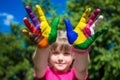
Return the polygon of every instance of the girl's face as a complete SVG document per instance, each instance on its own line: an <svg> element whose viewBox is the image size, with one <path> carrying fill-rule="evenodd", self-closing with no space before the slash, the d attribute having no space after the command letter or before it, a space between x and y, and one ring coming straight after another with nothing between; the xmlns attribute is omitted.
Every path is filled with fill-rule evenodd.
<svg viewBox="0 0 120 80"><path fill-rule="evenodd" d="M73 56L71 52L70 51L70 50L65 51L65 50L60 49L60 47L57 47L52 53L50 56L50 63L52 66L54 71L59 72L64 72L68 71L71 65L73 60Z"/></svg>

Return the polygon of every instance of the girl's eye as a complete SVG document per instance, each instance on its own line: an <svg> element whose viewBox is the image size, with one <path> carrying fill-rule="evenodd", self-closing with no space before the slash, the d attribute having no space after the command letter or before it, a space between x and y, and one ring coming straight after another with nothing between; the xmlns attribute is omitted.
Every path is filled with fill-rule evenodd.
<svg viewBox="0 0 120 80"><path fill-rule="evenodd" d="M58 55L60 53L58 52L53 52L54 55Z"/></svg>

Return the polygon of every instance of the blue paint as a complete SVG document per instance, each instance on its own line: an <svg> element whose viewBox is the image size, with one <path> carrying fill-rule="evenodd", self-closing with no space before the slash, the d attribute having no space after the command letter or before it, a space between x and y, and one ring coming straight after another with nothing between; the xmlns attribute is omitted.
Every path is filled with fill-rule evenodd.
<svg viewBox="0 0 120 80"><path fill-rule="evenodd" d="M77 39L78 35L74 30L73 32L72 26L69 20L68 19L64 19L64 22L66 26L67 34L68 40L70 44L73 44L76 39Z"/></svg>

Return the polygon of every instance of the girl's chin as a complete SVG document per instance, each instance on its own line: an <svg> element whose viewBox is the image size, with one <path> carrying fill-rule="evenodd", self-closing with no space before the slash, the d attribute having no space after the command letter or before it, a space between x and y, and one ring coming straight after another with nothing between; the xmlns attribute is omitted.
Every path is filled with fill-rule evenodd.
<svg viewBox="0 0 120 80"><path fill-rule="evenodd" d="M58 71L62 72L66 70L65 68L56 68L56 71Z"/></svg>
<svg viewBox="0 0 120 80"><path fill-rule="evenodd" d="M65 67L67 66L55 66L54 70L57 72L65 72L69 69Z"/></svg>

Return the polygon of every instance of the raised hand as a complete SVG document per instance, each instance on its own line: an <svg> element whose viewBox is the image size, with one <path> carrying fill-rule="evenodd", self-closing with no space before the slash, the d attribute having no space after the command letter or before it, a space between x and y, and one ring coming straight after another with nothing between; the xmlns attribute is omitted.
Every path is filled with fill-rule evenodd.
<svg viewBox="0 0 120 80"><path fill-rule="evenodd" d="M102 21L103 17L103 15L101 18L101 16L94 22L95 19L100 12L100 9L95 9L95 10L89 19L90 20L87 20L91 10L90 8L87 9L86 10L82 16L78 24L73 31L72 26L69 20L67 19L64 20L64 21L66 25L67 35L69 43L73 45L75 48L85 50L83 49L87 49L95 40L95 39L108 30L107 28L104 28L99 31L95 33L94 32L94 28Z"/></svg>
<svg viewBox="0 0 120 80"><path fill-rule="evenodd" d="M33 24L32 24L27 20L29 19L25 17L24 20L24 22L26 26L30 31L30 32L24 29L23 32L24 34L28 36L31 40L35 42L39 48L43 48L49 46L47 45L51 44L56 41L57 33L57 26L59 22L59 18L58 17L53 20L51 28L49 25L46 19L42 10L39 5L36 5L37 13L38 11L39 21L32 11L30 7L31 6L26 6L25 8Z"/></svg>

